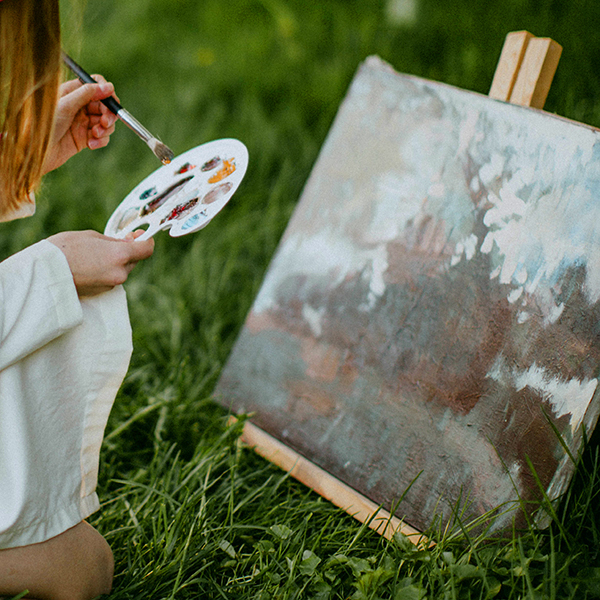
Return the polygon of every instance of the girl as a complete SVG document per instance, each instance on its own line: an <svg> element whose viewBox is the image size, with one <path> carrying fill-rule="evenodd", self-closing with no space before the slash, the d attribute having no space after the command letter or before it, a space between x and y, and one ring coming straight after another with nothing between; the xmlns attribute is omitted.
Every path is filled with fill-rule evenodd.
<svg viewBox="0 0 600 600"><path fill-rule="evenodd" d="M127 369L131 350L131 335L124 292L121 286L135 264L153 253L153 241L114 240L92 231L62 232L32 246L0 263L0 595L13 595L27 589L31 598L67 600L91 598L111 590L113 563L112 552L103 537L83 520L99 507L95 491L100 445L111 405ZM44 173L55 168L84 148L96 149L107 145L116 120L99 101L113 94L113 85L98 77L99 83L83 85L74 81L60 85L60 37L58 0L0 0L0 222L32 214L35 206L34 191Z"/></svg>

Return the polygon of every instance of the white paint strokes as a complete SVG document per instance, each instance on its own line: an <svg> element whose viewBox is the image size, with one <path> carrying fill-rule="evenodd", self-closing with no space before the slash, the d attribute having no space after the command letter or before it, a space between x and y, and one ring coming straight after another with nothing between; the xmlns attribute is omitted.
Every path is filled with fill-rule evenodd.
<svg viewBox="0 0 600 600"><path fill-rule="evenodd" d="M311 331L316 338L320 337L322 332L322 318L325 312L325 308L321 306L318 310L314 308L308 304L304 304L302 310L302 315L304 319L309 325Z"/></svg>
<svg viewBox="0 0 600 600"><path fill-rule="evenodd" d="M590 252L591 244L600 243L600 223L595 219L584 219L581 215L592 214L596 200L582 184L574 182L565 188L556 186L544 189L538 172L530 167L516 170L510 178L503 180L501 170L507 167L496 154L480 170L479 176L484 183L496 181L500 186L497 192L489 191L487 198L488 206L482 220L488 230L479 248L482 254L494 254L496 265L490 274L490 279L498 278L500 284L507 286L507 300L513 304L523 296L536 294L542 281L545 288L555 287L567 269L587 265L584 290L591 305L600 299L600 255ZM545 324L555 323L561 316L564 307L554 294L541 294L536 300L542 311ZM464 258L469 261L474 254L467 251L470 238L464 238L456 244L451 266L458 264ZM518 314L519 323L528 319L520 313L526 310L525 305ZM578 146L573 153L584 153ZM589 147L585 153L592 152Z"/></svg>
<svg viewBox="0 0 600 600"><path fill-rule="evenodd" d="M523 292L523 287L521 286L519 287L514 289L508 294L507 299L509 303L514 304L521 296Z"/></svg>
<svg viewBox="0 0 600 600"><path fill-rule="evenodd" d="M476 109L468 109L466 116L461 123L459 129L459 134L458 147L456 151L457 155L462 155L467 152L470 145L478 143L484 139L484 135L482 131L477 129L477 125L479 120L480 112Z"/></svg>
<svg viewBox="0 0 600 600"><path fill-rule="evenodd" d="M554 323L560 318L565 307L564 303L560 303L552 308L546 316L544 320L544 324L547 325Z"/></svg>
<svg viewBox="0 0 600 600"><path fill-rule="evenodd" d="M369 309L375 305L377 298L381 297L384 294L386 286L384 278L384 275L388 268L387 251L384 246L380 246L373 254L371 262L371 275L369 289L368 303Z"/></svg>
<svg viewBox="0 0 600 600"><path fill-rule="evenodd" d="M490 277L498 276L500 284L515 286L507 292L508 300L513 303L520 295L515 290L524 286L527 294L535 294L543 280L545 288L555 287L567 269L588 264L596 259L588 252L593 239L600 240L600 225L593 220L574 222L587 212L587 205L593 200L587 190L577 189L566 201L557 194L550 193L531 200L526 204L511 191L502 189L498 197L491 194L488 197L493 205L485 214L484 223L490 228L479 249L485 254L490 253L495 249L496 255L500 260L499 271L494 271ZM544 320L547 324L556 322L562 311L554 294L538 294L536 298L544 315ZM600 276L595 268L587 268L586 275L585 291L590 304L600 299ZM572 214L573 218L557 218L557 204L568 201L568 214Z"/></svg>
<svg viewBox="0 0 600 600"><path fill-rule="evenodd" d="M575 378L568 381L562 381L534 363L528 370L515 374L516 389L520 390L527 386L542 394L551 403L554 413L559 417L569 415L572 433L578 429L582 422L587 408L595 392L598 383L597 379L581 380Z"/></svg>
<svg viewBox="0 0 600 600"><path fill-rule="evenodd" d="M516 316L521 323L529 319L526 303L527 297L538 293L541 282L545 288L555 287L568 268L587 266L584 288L589 303L600 301L600 253L589 252L594 244L600 244L600 222L596 219L584 219L583 215L595 213L597 200L581 182L590 177L589 169L593 167L594 146L598 141L598 134L591 129L574 129L570 123L557 122L553 132L532 127L525 114L521 122L513 116L505 125L488 131L485 121L476 118L477 112L473 107L464 107L464 114L458 132L457 154L467 153L479 168L476 175L464 182L471 193L479 193L482 187L487 190L483 221L489 232L480 240L479 252L494 255L490 279L498 278L499 284L507 286L507 300L512 303L524 301ZM560 317L564 308L558 298L561 289L556 288L557 295L544 294L541 308L545 324L555 323ZM455 241L455 251L450 260L451 267L471 257L467 251L468 235ZM488 140L506 151L482 156L480 138L484 131ZM432 192L448 184L445 179L435 184Z"/></svg>
<svg viewBox="0 0 600 600"><path fill-rule="evenodd" d="M286 287L282 284L284 280L301 282L302 290L307 296L312 289L319 289L319 297L326 297L326 289L333 289L349 278L360 276L368 280L368 291L364 302L358 307L362 310L371 310L379 297L386 293L385 273L388 267L387 249L385 243L372 247L357 246L350 238L339 235L329 229L325 229L310 236L301 232L291 235L281 247L274 261L278 268L269 270L253 306L253 312L257 314L276 307L278 303L278 294ZM320 335L320 322L325 309L305 304L302 309L302 315L316 336Z"/></svg>
<svg viewBox="0 0 600 600"><path fill-rule="evenodd" d="M500 188L499 197L492 192L489 193L487 199L494 206L487 210L484 217L484 223L487 227L492 228L503 225L505 223L518 217L522 217L526 211L526 204L507 186Z"/></svg>
<svg viewBox="0 0 600 600"><path fill-rule="evenodd" d="M484 186L488 187L493 180L501 176L505 166L506 160L504 156L498 153L492 155L490 160L479 169L479 177Z"/></svg>
<svg viewBox="0 0 600 600"><path fill-rule="evenodd" d="M416 176L408 174L402 177L392 172L386 172L376 178L375 200L372 205L373 209L373 214L370 222L365 224L364 231L364 238L367 243L380 243L393 240L404 230L408 222L417 219L419 215L423 213L423 196L415 192L420 183Z"/></svg>
<svg viewBox="0 0 600 600"><path fill-rule="evenodd" d="M558 418L568 415L573 436L583 422L586 411L598 385L598 380L594 378L581 380L577 378L566 380L561 379L544 368L534 362L527 370L510 369L503 358L499 357L487 376L505 385L512 385L518 392L528 387L541 395L551 405L554 415Z"/></svg>
<svg viewBox="0 0 600 600"><path fill-rule="evenodd" d="M453 266L459 263L464 255L466 260L470 260L474 257L478 244L478 239L475 234L471 234L463 240L457 243L454 254L451 259L451 265Z"/></svg>

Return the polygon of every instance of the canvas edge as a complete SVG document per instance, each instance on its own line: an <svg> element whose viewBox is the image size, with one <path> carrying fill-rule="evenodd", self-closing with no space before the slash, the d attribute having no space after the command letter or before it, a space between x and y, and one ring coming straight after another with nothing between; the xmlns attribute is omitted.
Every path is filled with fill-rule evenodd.
<svg viewBox="0 0 600 600"><path fill-rule="evenodd" d="M426 85L432 85L444 89L444 88L456 91L482 99L508 106L510 110L525 111L541 114L554 120L568 124L582 127L593 132L600 132L600 127L579 121L556 113L550 112L540 108L513 103L507 100L498 99L484 93L464 88L448 83L405 72L399 71L389 62L375 53L366 57L359 65L355 73L355 77L363 67L387 71L389 75L394 75Z"/></svg>
<svg viewBox="0 0 600 600"><path fill-rule="evenodd" d="M389 540L397 533L404 535L416 546L428 546L432 543L424 534L407 524L332 475L247 420L244 424L240 440L262 457L284 470L291 476L351 516ZM235 416L230 416L229 423L233 424L238 420Z"/></svg>

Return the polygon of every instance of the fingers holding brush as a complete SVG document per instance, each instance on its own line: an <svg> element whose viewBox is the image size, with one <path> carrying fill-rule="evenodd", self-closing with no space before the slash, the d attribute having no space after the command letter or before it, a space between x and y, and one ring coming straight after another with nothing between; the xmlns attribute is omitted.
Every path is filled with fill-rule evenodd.
<svg viewBox="0 0 600 600"><path fill-rule="evenodd" d="M69 81L63 84L64 92L61 97L61 102L64 102L69 115L73 115L73 123L78 125L81 129L73 132L74 136L78 136L77 142L80 150L84 145L92 149L103 147L108 143L110 136L114 131L117 118L101 101L114 95L114 86L106 81L102 75L93 75L97 83L83 84L78 80Z"/></svg>
<svg viewBox="0 0 600 600"><path fill-rule="evenodd" d="M55 115L55 124L46 162L46 172L61 165L72 156L86 147L94 149L106 146L115 128L116 117L102 104L102 100L114 95L114 86L106 81L102 76L96 76L99 82L91 84L83 84L77 80L69 81L61 85L59 98Z"/></svg>
<svg viewBox="0 0 600 600"><path fill-rule="evenodd" d="M105 146L108 143L110 135L114 132L117 119L116 115L112 112L100 101L107 97L113 97L117 100L119 100L117 95L113 93L90 102L87 106L87 111L90 118L90 135L88 141L88 147L94 149ZM106 80L100 75L93 75L93 78L100 84L105 84ZM76 79L75 84L80 83ZM98 140L97 144L94 140Z"/></svg>
<svg viewBox="0 0 600 600"><path fill-rule="evenodd" d="M104 94L96 100L90 101L86 108L88 114L92 120L94 125L99 123L104 129L114 131L114 125L117 119L115 115L103 104L101 100L111 96L118 100L118 96L114 92L114 86L112 93ZM63 83L60 88L60 96L61 98L76 91L84 85L80 80L75 79ZM96 74L91 77L101 86L108 83L102 75Z"/></svg>

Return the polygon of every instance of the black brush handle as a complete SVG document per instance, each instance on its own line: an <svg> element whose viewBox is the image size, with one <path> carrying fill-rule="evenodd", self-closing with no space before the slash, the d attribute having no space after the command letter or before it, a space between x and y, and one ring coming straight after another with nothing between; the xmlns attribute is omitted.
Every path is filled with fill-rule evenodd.
<svg viewBox="0 0 600 600"><path fill-rule="evenodd" d="M63 51L62 56L63 61L72 72L84 83L99 83L90 76L86 71L64 52ZM112 96L100 101L111 111L116 115L117 115L119 111L123 109L119 102Z"/></svg>

